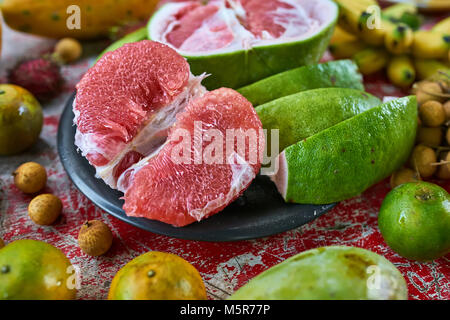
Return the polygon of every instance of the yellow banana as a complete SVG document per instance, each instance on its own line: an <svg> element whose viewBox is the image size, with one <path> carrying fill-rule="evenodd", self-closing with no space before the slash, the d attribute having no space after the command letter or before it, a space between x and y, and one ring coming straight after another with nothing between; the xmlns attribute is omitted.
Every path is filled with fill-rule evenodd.
<svg viewBox="0 0 450 320"><path fill-rule="evenodd" d="M360 17L363 12L367 11L369 7L374 6L379 6L375 0L335 0L339 7L339 11L340 15L339 20L339 25L346 31L352 34L356 34L358 31L358 25Z"/></svg>
<svg viewBox="0 0 450 320"><path fill-rule="evenodd" d="M440 32L419 30L414 33L414 39L412 47L412 52L414 56L418 58L429 59L447 59L450 46L450 36Z"/></svg>
<svg viewBox="0 0 450 320"><path fill-rule="evenodd" d="M384 48L375 48L369 47L357 53L353 57L353 59L358 66L361 73L367 75L374 73L383 69L387 64L389 60L389 55Z"/></svg>
<svg viewBox="0 0 450 320"><path fill-rule="evenodd" d="M358 23L358 30L357 35L367 43L374 46L381 46L384 42L385 35L390 26L390 22L384 21L382 20L380 15L381 9L377 8L370 11L364 11L360 16Z"/></svg>
<svg viewBox="0 0 450 320"><path fill-rule="evenodd" d="M435 25L432 29L432 31L437 32L441 32L445 34L450 34L450 17L446 18L447 19L442 20Z"/></svg>
<svg viewBox="0 0 450 320"><path fill-rule="evenodd" d="M395 4L388 7L383 10L383 16L386 18L394 20L392 21L396 21L400 20L405 13L412 14L417 14L418 10L417 6L413 4L407 3L397 3L399 4Z"/></svg>
<svg viewBox="0 0 450 320"><path fill-rule="evenodd" d="M397 55L393 56L389 62L387 69L387 74L390 81L395 85L402 88L406 88L410 86L414 82L415 78L415 70L412 59L407 55Z"/></svg>
<svg viewBox="0 0 450 320"><path fill-rule="evenodd" d="M420 80L428 79L429 78L435 74L440 70L446 71L450 71L450 67L438 60L432 59L423 59L418 58L414 59L414 65L416 70L417 78Z"/></svg>
<svg viewBox="0 0 450 320"><path fill-rule="evenodd" d="M423 21L422 17L418 13L418 9L415 4L405 3L399 3L386 8L385 8L382 13L383 18L390 21L394 23L405 23L414 30L418 30Z"/></svg>
<svg viewBox="0 0 450 320"><path fill-rule="evenodd" d="M351 41L348 41L336 43L331 44L329 48L331 53L335 59L346 59L351 58L358 52L366 48L367 46L365 43L360 40L355 40Z"/></svg>
<svg viewBox="0 0 450 320"><path fill-rule="evenodd" d="M384 40L385 46L391 53L396 54L403 54L409 52L414 40L414 34L411 28L407 25L403 23L399 23L389 32L387 32Z"/></svg>
<svg viewBox="0 0 450 320"><path fill-rule="evenodd" d="M357 39L356 37L349 33L345 31L341 28L338 26L336 26L332 37L330 41L330 44L346 42L353 41Z"/></svg>

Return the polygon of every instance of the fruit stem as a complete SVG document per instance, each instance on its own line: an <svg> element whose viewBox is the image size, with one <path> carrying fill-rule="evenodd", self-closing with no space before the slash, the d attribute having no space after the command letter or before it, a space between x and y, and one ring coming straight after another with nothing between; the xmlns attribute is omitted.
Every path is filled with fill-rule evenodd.
<svg viewBox="0 0 450 320"><path fill-rule="evenodd" d="M450 164L450 161L442 161L444 160L441 161L436 163L432 163L429 165L434 166L439 166L447 164Z"/></svg>

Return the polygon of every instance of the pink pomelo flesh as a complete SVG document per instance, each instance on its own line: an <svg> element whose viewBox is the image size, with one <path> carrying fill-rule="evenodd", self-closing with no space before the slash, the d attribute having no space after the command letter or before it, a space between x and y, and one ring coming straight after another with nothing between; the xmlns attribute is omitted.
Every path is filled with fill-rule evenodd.
<svg viewBox="0 0 450 320"><path fill-rule="evenodd" d="M97 175L105 180L110 186L115 187L119 176L134 161L138 161L158 149L167 137L168 130L175 120L175 114L182 110L183 104L204 89L200 84L201 78L195 78L190 74L188 62L172 49L162 44L150 41L128 44L112 52L108 53L93 66L83 77L77 86L77 95L74 103L75 123L77 127L75 142L84 155L97 169Z"/></svg>
<svg viewBox="0 0 450 320"><path fill-rule="evenodd" d="M200 53L218 50L225 51L239 49L248 49L253 46L266 45L279 41L294 41L317 32L331 17L329 3L322 0L313 1L304 0L212 0L205 3L198 1L179 1L167 4L161 9L154 24L156 30L150 30L150 38L154 40L169 44L184 54Z"/></svg>
<svg viewBox="0 0 450 320"><path fill-rule="evenodd" d="M250 184L259 170L265 143L261 122L250 102L234 90L222 88L208 93L200 83L203 77L191 76L187 62L172 49L167 46L150 41L142 41L137 43L129 44L106 55L86 74L77 86L77 95L74 103L75 123L77 127L75 143L97 171L97 177L102 178L107 184L124 192L124 209L127 215L159 220L177 226L183 226L208 217L220 211L239 196ZM244 134L244 147L232 136L230 152L228 137L230 131ZM183 153L183 161L179 161L180 146L186 146L186 141L190 142ZM180 139L180 131L188 134L189 139ZM224 139L219 144L217 134ZM207 159L221 160L211 162Z"/></svg>
<svg viewBox="0 0 450 320"><path fill-rule="evenodd" d="M245 153L227 153L224 149L221 162L210 164L194 164L194 154L200 150L207 150L210 142L203 140L201 149L195 147L194 139L199 136L194 133L196 122L203 124L201 135L207 134L206 130L218 130L225 138L228 130L238 128L247 132L254 132L260 135L261 123L252 106L245 98L235 91L230 89L219 89L208 93L202 97L190 102L185 111L178 115L176 124L172 129L164 148L154 157L149 160L146 165L135 174L132 186L126 191L124 208L128 215L159 220L177 226L183 226L208 217L220 211L239 196L250 184L260 169L260 163L258 159L254 164L250 159L252 154L259 154L264 148L264 138L258 140L253 149L249 146L245 149ZM182 141L178 134L180 129L190 133L190 164L180 163L173 160L173 154ZM238 149L235 144L234 150ZM244 161L239 162L239 158Z"/></svg>

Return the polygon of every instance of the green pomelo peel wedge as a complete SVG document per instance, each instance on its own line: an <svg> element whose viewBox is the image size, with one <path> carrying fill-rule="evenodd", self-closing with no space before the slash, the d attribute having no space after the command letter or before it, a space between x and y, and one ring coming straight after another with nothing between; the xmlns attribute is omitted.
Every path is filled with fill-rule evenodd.
<svg viewBox="0 0 450 320"><path fill-rule="evenodd" d="M307 37L269 44L265 43L256 44L249 48L243 48L232 50L216 50L209 52L194 53L176 50L186 58L194 75L211 74L202 83L207 89L212 90L220 87L239 88L281 72L305 65L317 64L327 48L337 22L338 14L337 5L331 1L323 1L326 5L326 21L322 23L319 30ZM161 35L161 24L171 21L170 14L175 14L176 4L166 3L151 18L147 26L149 39L167 44Z"/></svg>
<svg viewBox="0 0 450 320"><path fill-rule="evenodd" d="M383 257L373 252L363 249L354 247L332 246L309 250L294 256L258 275L247 284L234 293L229 299L234 300L379 300L405 300L408 296L406 283L402 275L394 265Z"/></svg>
<svg viewBox="0 0 450 320"><path fill-rule="evenodd" d="M314 65L310 65L297 68L274 75L237 90L248 99L255 107L273 100L286 96L311 89L332 87L349 88L364 90L362 82L362 77L358 70L357 64L350 60L340 60Z"/></svg>
<svg viewBox="0 0 450 320"><path fill-rule="evenodd" d="M255 109L260 118L264 129L268 129L269 134L271 129L279 129L279 151L283 150L289 146L320 132L336 124L368 110L381 104L381 102L378 98L359 90L344 88L321 88L302 92L281 98L259 106ZM268 134L267 146L269 154L271 150L271 135Z"/></svg>
<svg viewBox="0 0 450 320"><path fill-rule="evenodd" d="M340 123L285 149L277 159L279 168L276 174L271 177L286 202L314 204L326 204L341 201L356 196L374 184L387 177L396 170L407 160L415 141L417 126L417 102L415 96L410 96L388 102Z"/></svg>

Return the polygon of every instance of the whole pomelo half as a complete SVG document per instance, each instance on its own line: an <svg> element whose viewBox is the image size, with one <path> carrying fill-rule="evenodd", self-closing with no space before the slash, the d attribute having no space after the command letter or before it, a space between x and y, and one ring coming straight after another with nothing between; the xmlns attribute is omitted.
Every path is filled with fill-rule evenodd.
<svg viewBox="0 0 450 320"><path fill-rule="evenodd" d="M207 88L213 89L223 86L233 88L238 88L277 73L301 66L317 63L326 49L338 17L338 9L336 4L329 0L310 1L306 0L238 0L234 1L223 0L189 1L164 4L151 18L148 25L149 39L170 45L188 60L194 74L199 75L205 73L212 75L203 82Z"/></svg>
<svg viewBox="0 0 450 320"><path fill-rule="evenodd" d="M128 263L123 267L119 271L114 277L112 281L108 296L108 300L207 300L206 290L202 279L198 271L188 262L177 255L161 252L152 251L141 255Z"/></svg>
<svg viewBox="0 0 450 320"><path fill-rule="evenodd" d="M354 89L342 88L321 88L302 92L281 98L259 106L255 109L262 123L264 129L270 130L279 129L278 150L281 151L287 147L322 131L338 123L377 106L382 103L379 99L365 92ZM267 148L271 151L271 135L268 135Z"/></svg>
<svg viewBox="0 0 450 320"><path fill-rule="evenodd" d="M358 71L357 65L352 60L337 60L315 65L309 65L282 72L256 82L237 90L243 95L252 103L254 107L289 95L313 89L333 87L344 88L351 88L361 90L365 90L362 81L362 76Z"/></svg>
<svg viewBox="0 0 450 320"><path fill-rule="evenodd" d="M41 241L29 240L19 240L10 243L0 250L0 300L64 300L75 299L77 293L75 279L75 271L70 262L60 250L51 245Z"/></svg>
<svg viewBox="0 0 450 320"><path fill-rule="evenodd" d="M415 96L410 96L388 102L344 121L285 149L278 157L278 172L271 177L286 202L317 204L327 204L347 199L359 194L374 184L387 177L405 163L415 142L417 123L417 104Z"/></svg>
<svg viewBox="0 0 450 320"><path fill-rule="evenodd" d="M250 102L234 90L222 88L208 93L200 83L203 78L191 76L186 60L169 47L160 43L146 40L128 44L104 55L86 74L77 86L77 95L74 104L75 122L77 126L75 142L83 154L96 169L98 176L111 186L125 193L124 211L129 215L159 220L177 226L183 226L218 212L239 196L250 184L259 170L265 143L261 122Z"/></svg>
<svg viewBox="0 0 450 320"><path fill-rule="evenodd" d="M300 253L269 269L251 280L231 296L229 300L406 300L408 296L406 281L396 267L385 258L373 252L355 247L331 246L313 249Z"/></svg>

